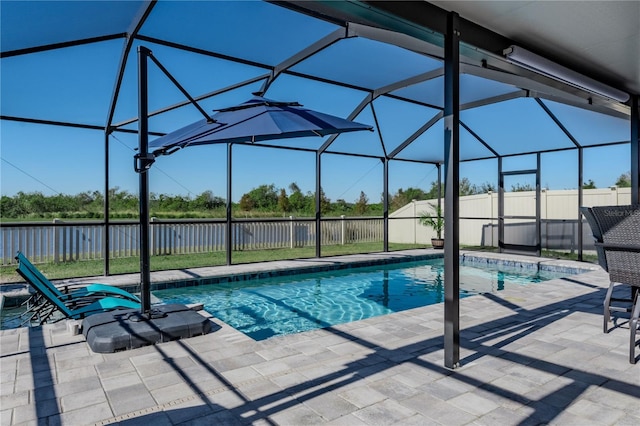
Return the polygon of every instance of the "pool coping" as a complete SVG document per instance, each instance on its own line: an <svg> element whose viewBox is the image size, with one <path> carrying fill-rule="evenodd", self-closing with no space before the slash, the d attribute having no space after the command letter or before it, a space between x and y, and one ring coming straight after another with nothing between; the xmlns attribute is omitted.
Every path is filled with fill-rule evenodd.
<svg viewBox="0 0 640 426"><path fill-rule="evenodd" d="M382 265L397 264L443 258L445 254L441 251L417 255L411 255L381 259L354 260L343 262L335 262L318 265L311 265L254 272L249 272L214 276L191 279L151 283L151 291L206 285L226 283L313 273L353 269ZM581 263L579 262L540 258L528 259L517 258L505 260L504 256L486 256L468 252L460 252L460 262L470 263L474 266L500 266L512 269L525 269L529 271L541 271L574 274L584 273L599 269L595 264L593 268L566 263L568 262Z"/></svg>
<svg viewBox="0 0 640 426"><path fill-rule="evenodd" d="M206 267L164 271L151 272L151 291L206 285L301 274L418 261L444 257L443 250L428 249L414 249L402 251L356 254L317 258L298 259ZM489 266L505 266L511 268L577 274L602 269L597 265L579 261L543 258L521 255L460 250L460 261ZM140 293L139 273L118 275L87 277L71 279L54 280L55 284L61 286L78 287L96 282L113 285L133 293ZM5 306L15 306L30 296L31 290L26 283L0 284L0 311Z"/></svg>

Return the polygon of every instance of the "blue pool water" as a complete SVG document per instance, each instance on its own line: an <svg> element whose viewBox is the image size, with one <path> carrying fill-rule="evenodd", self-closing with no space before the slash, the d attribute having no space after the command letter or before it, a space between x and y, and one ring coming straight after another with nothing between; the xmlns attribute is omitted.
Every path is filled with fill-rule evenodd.
<svg viewBox="0 0 640 426"><path fill-rule="evenodd" d="M443 302L444 283L443 278L444 262L441 258L423 261L271 278L155 291L153 295L165 303L203 303L206 311L233 327L256 340L262 340L273 336L289 334L316 329ZM529 284L569 275L569 273L502 269L485 267L479 268L462 265L460 269L461 297L482 293L498 291L510 286Z"/></svg>

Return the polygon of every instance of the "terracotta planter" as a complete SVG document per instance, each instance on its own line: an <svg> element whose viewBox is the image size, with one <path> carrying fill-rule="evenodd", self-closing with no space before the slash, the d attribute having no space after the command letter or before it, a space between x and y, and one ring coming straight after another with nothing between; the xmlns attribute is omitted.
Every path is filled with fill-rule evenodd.
<svg viewBox="0 0 640 426"><path fill-rule="evenodd" d="M433 238L431 239L432 247L435 249L443 249L444 247L444 239Z"/></svg>

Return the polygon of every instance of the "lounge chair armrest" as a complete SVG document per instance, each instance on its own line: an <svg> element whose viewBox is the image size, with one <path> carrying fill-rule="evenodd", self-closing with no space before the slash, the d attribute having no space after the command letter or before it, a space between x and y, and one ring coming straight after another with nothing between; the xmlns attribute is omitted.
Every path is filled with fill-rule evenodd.
<svg viewBox="0 0 640 426"><path fill-rule="evenodd" d="M606 250L622 251L633 252L640 252L640 245L630 244L621 244L607 243L595 242L594 244L599 247L601 247Z"/></svg>

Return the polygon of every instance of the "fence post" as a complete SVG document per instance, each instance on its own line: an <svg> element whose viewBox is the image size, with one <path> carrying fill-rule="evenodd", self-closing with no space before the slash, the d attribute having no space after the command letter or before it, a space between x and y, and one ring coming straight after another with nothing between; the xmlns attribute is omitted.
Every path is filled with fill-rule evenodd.
<svg viewBox="0 0 640 426"><path fill-rule="evenodd" d="M487 195L487 199L489 204L489 210L488 208L490 221L489 224L489 229L490 237L489 246L493 247L494 241L493 234L494 222L493 217L494 219L493 204L493 191L489 190L486 195Z"/></svg>
<svg viewBox="0 0 640 426"><path fill-rule="evenodd" d="M54 225L62 221L58 220L60 219L54 218L53 221L54 226L53 227L53 259L55 263L59 263L59 237L58 229L59 228Z"/></svg>
<svg viewBox="0 0 640 426"><path fill-rule="evenodd" d="M542 241L540 241L541 248L549 249L549 230L550 222L549 224L548 203L548 194L545 188L541 188L540 195L541 199L539 200L541 209L541 218L540 216L541 223L544 219L545 227L545 237L544 246L542 245ZM540 235L540 239L542 239L542 235Z"/></svg>
<svg viewBox="0 0 640 426"><path fill-rule="evenodd" d="M417 242L417 221L416 216L417 218L416 205L416 200L412 198L411 204L412 202L413 212L413 217L412 221L413 227L413 243L416 244Z"/></svg>
<svg viewBox="0 0 640 426"><path fill-rule="evenodd" d="M290 248L293 249L294 247L294 228L293 217L292 215L288 218L290 218Z"/></svg>
<svg viewBox="0 0 640 426"><path fill-rule="evenodd" d="M345 215L341 215L341 245L344 245L345 243Z"/></svg>
<svg viewBox="0 0 640 426"><path fill-rule="evenodd" d="M150 248L150 255L158 254L157 253L155 243L156 238L155 237L156 231L156 227L150 225L150 240L149 244ZM150 219L150 223L152 223L156 222L157 218L155 217L151 217Z"/></svg>

